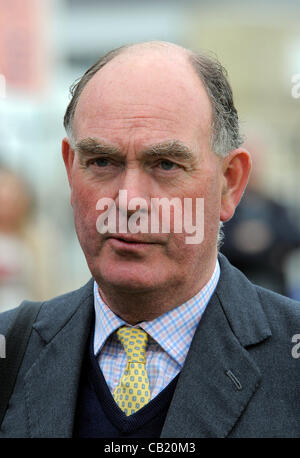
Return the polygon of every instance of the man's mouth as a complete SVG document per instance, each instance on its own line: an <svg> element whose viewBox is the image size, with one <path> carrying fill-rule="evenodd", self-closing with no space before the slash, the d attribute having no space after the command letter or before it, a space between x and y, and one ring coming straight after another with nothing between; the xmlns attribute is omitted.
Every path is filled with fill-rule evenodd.
<svg viewBox="0 0 300 458"><path fill-rule="evenodd" d="M138 236L135 234L116 234L107 237L107 241L112 248L117 251L121 253L121 252L142 253L149 248L162 243L157 237L157 239L153 237L151 238L144 235Z"/></svg>
<svg viewBox="0 0 300 458"><path fill-rule="evenodd" d="M152 241L148 238L148 239L142 237L138 237L133 235L128 234L124 235L123 234L121 235L113 235L108 237L108 239L113 239L121 241L125 243L132 244L153 244L158 242Z"/></svg>

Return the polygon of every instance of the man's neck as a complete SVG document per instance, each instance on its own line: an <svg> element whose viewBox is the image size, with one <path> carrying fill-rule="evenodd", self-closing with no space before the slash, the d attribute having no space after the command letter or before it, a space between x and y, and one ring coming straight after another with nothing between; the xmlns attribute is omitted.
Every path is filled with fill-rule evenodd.
<svg viewBox="0 0 300 458"><path fill-rule="evenodd" d="M212 265L199 279L191 277L190 282L178 282L167 285L161 285L157 288L149 290L142 290L126 288L122 288L100 282L98 282L98 290L102 299L113 312L128 323L134 325L143 321L150 321L177 307L193 297L205 286L212 277L216 264L216 259Z"/></svg>

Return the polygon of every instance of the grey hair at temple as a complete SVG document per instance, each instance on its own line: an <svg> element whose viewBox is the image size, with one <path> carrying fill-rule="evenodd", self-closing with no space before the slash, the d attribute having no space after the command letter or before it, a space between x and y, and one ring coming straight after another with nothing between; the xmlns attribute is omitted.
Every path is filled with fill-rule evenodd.
<svg viewBox="0 0 300 458"><path fill-rule="evenodd" d="M223 66L216 59L202 53L196 53L190 50L177 46L186 53L187 57L203 84L206 90L211 102L213 113L213 121L211 139L212 150L221 157L225 157L231 151L237 148L242 144L244 140L240 134L239 127L239 123L237 111L234 105L232 91L227 78L227 73ZM74 82L70 88L71 99L65 113L64 120L64 125L68 136L73 146L75 143L73 132L73 121L78 100L84 88L90 79L109 62L116 57L127 50L138 45L125 45L109 52L102 57L85 72L83 76ZM150 42L139 45L152 46L176 46L165 42Z"/></svg>

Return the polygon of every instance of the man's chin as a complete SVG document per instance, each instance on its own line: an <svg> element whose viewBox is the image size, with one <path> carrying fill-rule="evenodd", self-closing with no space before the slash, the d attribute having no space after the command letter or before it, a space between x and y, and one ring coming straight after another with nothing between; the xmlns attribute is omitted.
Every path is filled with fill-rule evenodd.
<svg viewBox="0 0 300 458"><path fill-rule="evenodd" d="M133 292L134 294L154 291L164 286L163 274L157 275L157 270L143 268L143 266L127 268L110 268L107 265L105 269L94 268L91 272L97 283L102 288L114 289L120 292L127 293Z"/></svg>

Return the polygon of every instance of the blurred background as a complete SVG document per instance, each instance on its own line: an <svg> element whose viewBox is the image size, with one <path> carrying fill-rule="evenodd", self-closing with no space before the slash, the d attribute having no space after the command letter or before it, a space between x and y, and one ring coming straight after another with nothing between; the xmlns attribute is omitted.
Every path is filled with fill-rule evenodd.
<svg viewBox="0 0 300 458"><path fill-rule="evenodd" d="M300 0L246 0L242 1L193 0L187 1L165 0L0 0L0 311L14 307L24 298L42 300L81 286L89 279L90 275L76 237L69 199L69 190L60 151L63 135L63 115L69 99L69 86L104 53L123 44L148 40L166 40L197 50L209 51L216 55L228 71L247 146L253 155L254 169L249 187L234 218L224 226L225 239L221 250L252 279L283 294L300 299L300 201L299 195L300 167L300 87L296 85L300 78Z"/></svg>

